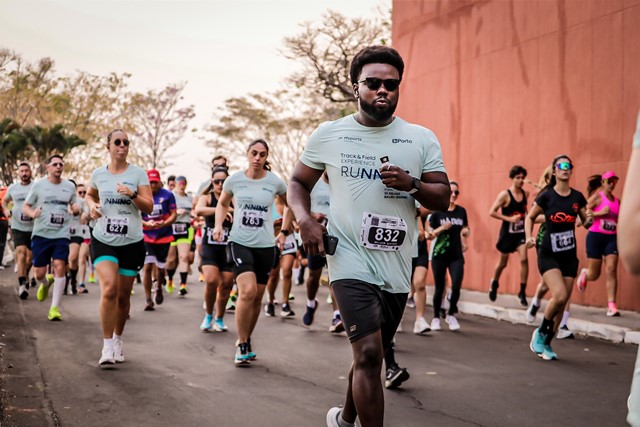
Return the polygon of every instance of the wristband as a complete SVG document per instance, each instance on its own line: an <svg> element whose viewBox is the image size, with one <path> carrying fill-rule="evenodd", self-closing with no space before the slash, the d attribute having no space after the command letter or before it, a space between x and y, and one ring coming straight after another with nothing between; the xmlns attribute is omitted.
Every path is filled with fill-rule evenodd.
<svg viewBox="0 0 640 427"><path fill-rule="evenodd" d="M290 234L289 230L282 230L280 231L284 236L285 234L285 237L289 235Z"/></svg>
<svg viewBox="0 0 640 427"><path fill-rule="evenodd" d="M133 200L137 198L138 194L137 190L134 190L133 194L130 197L131 200Z"/></svg>

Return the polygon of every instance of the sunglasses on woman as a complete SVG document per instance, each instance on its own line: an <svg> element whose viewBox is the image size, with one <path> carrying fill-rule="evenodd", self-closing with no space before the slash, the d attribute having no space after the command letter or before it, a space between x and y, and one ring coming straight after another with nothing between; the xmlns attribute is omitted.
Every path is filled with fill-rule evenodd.
<svg viewBox="0 0 640 427"><path fill-rule="evenodd" d="M573 169L573 165L571 163L567 162L561 162L556 164L556 168L559 170L565 171L569 171Z"/></svg>
<svg viewBox="0 0 640 427"><path fill-rule="evenodd" d="M212 182L217 185L223 184L225 180L226 179L213 179Z"/></svg>
<svg viewBox="0 0 640 427"><path fill-rule="evenodd" d="M115 139L113 142L115 146L119 146L122 144L126 147L128 147L130 143L131 142L127 139Z"/></svg>

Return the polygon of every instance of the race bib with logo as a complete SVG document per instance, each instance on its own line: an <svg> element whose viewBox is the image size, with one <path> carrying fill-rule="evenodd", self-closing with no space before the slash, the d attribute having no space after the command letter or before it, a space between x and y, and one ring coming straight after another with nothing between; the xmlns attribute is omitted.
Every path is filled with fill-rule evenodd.
<svg viewBox="0 0 640 427"><path fill-rule="evenodd" d="M124 236L128 234L129 222L128 218L124 217L105 217L103 220L103 232L105 235L116 236Z"/></svg>
<svg viewBox="0 0 640 427"><path fill-rule="evenodd" d="M213 238L213 229L211 228L207 228L206 231L207 239L207 243L213 245L227 245L230 230L227 228L223 228L222 230L223 234L223 238L222 241L218 241Z"/></svg>
<svg viewBox="0 0 640 427"><path fill-rule="evenodd" d="M575 238L573 229L565 232L551 233L550 235L551 243L553 252L560 252L570 250L575 248Z"/></svg>
<svg viewBox="0 0 640 427"><path fill-rule="evenodd" d="M62 227L64 223L65 215L64 213L51 213L49 222L50 226L60 228Z"/></svg>
<svg viewBox="0 0 640 427"><path fill-rule="evenodd" d="M188 234L188 224L184 223L174 223L173 225L172 223L173 233L175 235L183 235Z"/></svg>
<svg viewBox="0 0 640 427"><path fill-rule="evenodd" d="M243 210L240 224L240 228L245 229L252 230L256 231L263 227L265 222L267 212L252 210Z"/></svg>
<svg viewBox="0 0 640 427"><path fill-rule="evenodd" d="M153 207L153 209L150 215L149 216L153 217L160 216L162 213L162 205L160 204L154 204Z"/></svg>
<svg viewBox="0 0 640 427"><path fill-rule="evenodd" d="M611 232L616 232L617 228L617 223L614 221L605 219L601 221L601 226L603 230Z"/></svg>
<svg viewBox="0 0 640 427"><path fill-rule="evenodd" d="M282 255L293 254L291 253L296 253L297 249L295 234L291 234L287 236L287 237L282 250Z"/></svg>
<svg viewBox="0 0 640 427"><path fill-rule="evenodd" d="M509 233L514 234L519 234L524 233L524 222L525 221L521 220L515 223L509 223Z"/></svg>
<svg viewBox="0 0 640 427"><path fill-rule="evenodd" d="M33 218L29 216L24 214L25 213L21 213L20 216L20 221L23 222L32 222L33 220Z"/></svg>
<svg viewBox="0 0 640 427"><path fill-rule="evenodd" d="M360 239L363 246L368 249L387 251L398 251L402 245L406 237L407 231L407 225L402 218L387 216L364 212L362 222Z"/></svg>

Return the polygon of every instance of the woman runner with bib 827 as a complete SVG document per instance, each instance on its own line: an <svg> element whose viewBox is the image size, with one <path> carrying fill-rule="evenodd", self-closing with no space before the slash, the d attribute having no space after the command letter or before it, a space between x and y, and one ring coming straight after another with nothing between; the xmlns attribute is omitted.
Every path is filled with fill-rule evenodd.
<svg viewBox="0 0 640 427"><path fill-rule="evenodd" d="M570 299L573 283L577 275L578 265L575 232L576 219L578 215L586 229L592 226L593 220L592 214L586 210L587 201L581 192L571 188L569 184L573 169L572 161L568 156L562 155L555 158L552 163L552 174L549 183L537 197L530 212L525 218L525 228L527 248L535 247L535 238L532 233L535 220L539 214L544 213L546 226L544 235L538 251L538 267L544 281L550 289L552 296L546 307L541 326L533 331L530 349L545 360L557 359L557 354L551 349L551 342L561 321L566 304Z"/></svg>
<svg viewBox="0 0 640 427"><path fill-rule="evenodd" d="M100 312L104 342L99 367L105 367L124 362L122 335L129 312L131 291L135 277L144 264L145 250L143 241L141 212L150 213L153 208L153 200L148 178L144 170L127 162L130 142L127 134L119 128L107 134L107 148L110 158L109 164L95 170L92 174L88 191L85 199L90 211L90 219L97 220L93 229L90 248L92 261L98 274L101 291Z"/></svg>

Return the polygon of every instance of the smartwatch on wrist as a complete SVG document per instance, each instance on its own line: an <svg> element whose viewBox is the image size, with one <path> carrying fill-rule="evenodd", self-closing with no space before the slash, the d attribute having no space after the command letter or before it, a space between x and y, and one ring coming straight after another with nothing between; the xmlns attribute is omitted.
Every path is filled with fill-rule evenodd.
<svg viewBox="0 0 640 427"><path fill-rule="evenodd" d="M411 190L407 191L409 192L407 193L411 195L417 192L419 190L421 182L419 178L417 178L413 177L412 182L412 186Z"/></svg>
<svg viewBox="0 0 640 427"><path fill-rule="evenodd" d="M290 234L289 230L282 230L280 231L283 235L288 236Z"/></svg>
<svg viewBox="0 0 640 427"><path fill-rule="evenodd" d="M131 200L133 200L137 198L138 194L137 190L134 190L133 194L130 197Z"/></svg>

